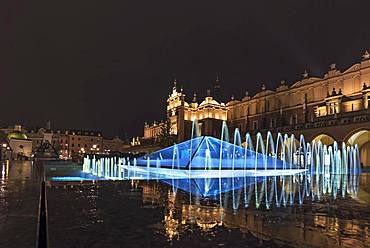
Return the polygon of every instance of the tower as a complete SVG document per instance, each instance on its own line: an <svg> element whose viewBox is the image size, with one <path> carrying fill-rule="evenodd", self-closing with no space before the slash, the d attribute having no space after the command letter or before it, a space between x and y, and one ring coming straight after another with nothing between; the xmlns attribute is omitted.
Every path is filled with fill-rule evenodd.
<svg viewBox="0 0 370 248"><path fill-rule="evenodd" d="M219 76L217 76L215 81L214 84L214 91L213 96L215 100L220 102L221 100L220 89L221 87L220 80Z"/></svg>
<svg viewBox="0 0 370 248"><path fill-rule="evenodd" d="M181 87L180 92L177 87L177 83L176 78L173 83L173 86L172 91L167 100L167 117L171 124L171 134L176 135L177 135L178 140L182 141L184 138L184 113L185 99L185 95Z"/></svg>

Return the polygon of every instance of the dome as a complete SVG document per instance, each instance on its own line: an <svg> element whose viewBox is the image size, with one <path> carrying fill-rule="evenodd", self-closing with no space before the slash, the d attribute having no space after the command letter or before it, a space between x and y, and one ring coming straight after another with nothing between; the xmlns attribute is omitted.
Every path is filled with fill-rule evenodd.
<svg viewBox="0 0 370 248"><path fill-rule="evenodd" d="M9 133L8 134L7 136L8 140L13 139L24 139L22 140L28 139L26 135L25 134L18 131L14 131Z"/></svg>

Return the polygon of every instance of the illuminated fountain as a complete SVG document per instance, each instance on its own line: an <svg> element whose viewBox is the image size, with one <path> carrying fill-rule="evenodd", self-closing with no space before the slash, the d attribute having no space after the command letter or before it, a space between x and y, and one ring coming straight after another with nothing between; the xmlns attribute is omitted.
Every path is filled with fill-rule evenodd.
<svg viewBox="0 0 370 248"><path fill-rule="evenodd" d="M191 139L135 159L121 158L98 158L88 156L84 158L83 171L102 178L117 180L126 180L130 179L141 180L159 180L172 185L174 192L180 189L202 197L219 196L220 204L223 202L222 193L227 194L232 193L234 208L242 201L247 208L253 198L257 207L263 202L268 209L271 205L282 206L293 204L296 200L302 205L304 198L318 199L327 193L344 196L348 193L357 194L354 186L358 183L357 176L360 172L360 165L359 152L357 146L349 146L335 142L330 147L319 142L306 143L302 134L297 141L296 136L278 133L275 140L272 133L268 131L264 141L261 133L257 133L255 144L248 132L242 139L239 129L234 130L233 143L229 143L229 134L225 121L222 125L221 140L208 136L199 136L197 121L193 121Z"/></svg>
<svg viewBox="0 0 370 248"><path fill-rule="evenodd" d="M260 132L256 136L256 143L255 147L248 132L245 138L245 147L241 146L240 132L236 128L233 144L226 141L207 136L196 137L186 141L133 160L122 158L92 158L88 156L84 158L83 171L99 176L113 179L127 175L137 175L139 179L143 177L143 172L147 177L158 173L160 178L216 178L248 176L261 176L290 175L299 173L320 174L346 174L351 173L356 174L360 172L359 152L357 146L353 147L347 146L343 143L340 147L336 142L329 147L319 142L306 143L302 134L297 145L294 135L289 136L278 133L276 142L272 139L272 134L268 131L265 143ZM134 173L123 172L127 170Z"/></svg>

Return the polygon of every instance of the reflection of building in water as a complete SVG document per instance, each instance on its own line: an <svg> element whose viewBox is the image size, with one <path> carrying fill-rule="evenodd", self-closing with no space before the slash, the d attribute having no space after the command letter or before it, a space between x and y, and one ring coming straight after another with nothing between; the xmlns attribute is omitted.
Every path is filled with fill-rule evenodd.
<svg viewBox="0 0 370 248"><path fill-rule="evenodd" d="M145 203L149 203L153 204L155 203L157 204L161 202L161 198L160 189L158 185L159 184L146 183L144 184L142 184L142 192L143 202Z"/></svg>
<svg viewBox="0 0 370 248"><path fill-rule="evenodd" d="M0 178L2 181L8 178L9 176L9 160L7 160L3 163L0 163L1 169L1 178Z"/></svg>
<svg viewBox="0 0 370 248"><path fill-rule="evenodd" d="M366 231L365 226L351 220L342 220L319 213L320 205L317 210L312 206L308 206L306 210L294 208L280 208L268 211L264 210L248 209L241 208L236 211L222 208L198 205L182 205L182 219L181 224L186 225L186 224L195 223L205 231L208 231L217 226L222 225L227 228L236 229L246 233L251 233L258 238L264 240L274 240L279 243L293 244L299 247L309 246L318 247L325 245L331 247L353 242L355 241L349 236L344 236L343 233L356 235L356 233L362 233ZM370 245L370 241L364 241L364 245Z"/></svg>
<svg viewBox="0 0 370 248"><path fill-rule="evenodd" d="M181 237L182 231L187 230L186 226L193 226L195 225L204 231L211 231L218 227L224 227L230 229L236 229L246 233L251 233L258 238L264 240L273 240L278 243L285 244L292 244L298 247L309 246L315 247L326 246L332 247L355 242L352 237L356 236L357 241L363 246L370 245L370 240L366 240L358 241L358 235L367 236L367 226L358 220L351 220L350 215L358 216L357 210L351 207L358 204L356 199L351 198L351 187L348 188L348 195L344 199L338 196L335 201L336 207L331 209L333 216L327 215L328 202L333 202L332 196L322 195L322 199L323 203L317 203L313 204L305 201L303 208L294 206L277 208L272 206L271 210L259 209L255 209L254 207L244 208L244 204L240 204L238 210L233 210L230 205L233 201L233 194L225 194L222 199L227 203L221 207L212 201L207 201L205 206L195 195L190 202L188 193L185 194L179 190L174 192L166 186L159 186L155 183L146 183L142 185L143 189L143 202L165 204L164 222L165 234L168 239L175 239ZM319 189L317 185L313 184L311 189L317 192L324 189ZM163 197L163 191L167 192L167 197ZM343 210L346 214L346 218L342 218ZM280 185L284 187L287 185Z"/></svg>
<svg viewBox="0 0 370 248"><path fill-rule="evenodd" d="M196 223L202 230L207 231L217 226L221 226L223 223L224 209L217 206L210 206L198 204L196 205L190 205L182 204L182 218L181 223L184 224L190 223L192 224Z"/></svg>
<svg viewBox="0 0 370 248"><path fill-rule="evenodd" d="M176 207L175 209L176 194L169 190L168 192L167 205L167 209L165 213L164 219L164 223L166 235L169 240L171 240L175 238L178 238L179 234L179 229L178 231L179 226L179 222L175 217Z"/></svg>

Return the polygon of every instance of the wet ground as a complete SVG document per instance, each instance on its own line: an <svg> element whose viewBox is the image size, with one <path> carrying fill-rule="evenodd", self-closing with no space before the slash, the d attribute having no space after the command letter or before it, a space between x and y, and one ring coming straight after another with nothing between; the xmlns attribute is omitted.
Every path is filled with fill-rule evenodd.
<svg viewBox="0 0 370 248"><path fill-rule="evenodd" d="M30 162L13 162L11 163L5 162L0 164L0 238L0 247L35 247L36 243L37 217L39 200L40 186L38 178L35 172L36 168L34 168Z"/></svg>
<svg viewBox="0 0 370 248"><path fill-rule="evenodd" d="M180 191L174 192L171 186L160 182L152 181L100 181L93 184L70 183L67 187L60 183L54 184L48 188L50 244L55 247L200 247L370 247L369 230L370 222L369 185L370 175L362 174L360 183L365 185L360 188L358 198L347 197L335 199L323 196L319 203L309 201L301 206L294 204L288 207L272 208L267 210L261 206L258 210L254 207L245 208L242 203L236 210L232 208L232 199L230 195L224 197L221 208L217 199L205 199L195 196L190 197L188 192Z"/></svg>
<svg viewBox="0 0 370 248"><path fill-rule="evenodd" d="M141 181L49 182L47 189L49 221L48 229L50 246L55 247L370 247L369 231L370 221L370 174L364 172L359 179L359 189L356 197L349 196L333 198L323 195L319 201L306 201L301 205L295 203L291 206L267 209L261 205L257 210L255 206L246 207L241 203L235 206L232 194L224 194L221 206L217 198L203 198L181 190L174 191L173 186L155 181ZM40 185L37 167L28 162L15 162L11 164L6 163L1 165L0 198L0 247L35 247L36 242L37 218Z"/></svg>

